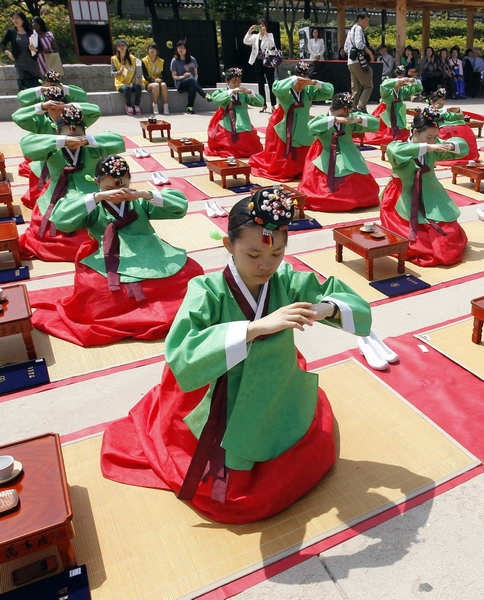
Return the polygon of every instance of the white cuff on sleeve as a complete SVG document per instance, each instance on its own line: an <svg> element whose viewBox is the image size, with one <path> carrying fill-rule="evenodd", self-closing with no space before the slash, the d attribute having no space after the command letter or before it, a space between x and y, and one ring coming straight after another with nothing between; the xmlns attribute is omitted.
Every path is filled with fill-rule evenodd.
<svg viewBox="0 0 484 600"><path fill-rule="evenodd" d="M98 144L96 140L93 136L88 135L84 136L86 137L89 146L96 147L98 146Z"/></svg>
<svg viewBox="0 0 484 600"><path fill-rule="evenodd" d="M460 145L458 141L453 141L455 142L452 142L454 146L454 148L453 152L458 153L460 153Z"/></svg>
<svg viewBox="0 0 484 600"><path fill-rule="evenodd" d="M36 97L40 97L42 94L42 86L37 86L39 87L33 88L35 89L35 93Z"/></svg>
<svg viewBox="0 0 484 600"><path fill-rule="evenodd" d="M152 190L153 197L150 201L151 204L158 207L163 207L164 201L163 202L162 192L158 190Z"/></svg>
<svg viewBox="0 0 484 600"><path fill-rule="evenodd" d="M225 342L226 357L227 371L242 361L247 357L247 329L250 321L234 321L229 323L226 333Z"/></svg>
<svg viewBox="0 0 484 600"><path fill-rule="evenodd" d="M324 298L323 297L323 301L330 301L337 305L340 311L341 319L342 329L351 333L355 333L355 327L352 310L350 306L342 300L333 298L332 296L328 296Z"/></svg>
<svg viewBox="0 0 484 600"><path fill-rule="evenodd" d="M63 135L58 135L56 141L56 146L58 149L61 148L65 147L66 141L67 136Z"/></svg>
<svg viewBox="0 0 484 600"><path fill-rule="evenodd" d="M420 143L419 145L419 149L418 160L421 161L422 161L423 158L428 151L428 144L426 143Z"/></svg>
<svg viewBox="0 0 484 600"><path fill-rule="evenodd" d="M368 125L368 121L367 116L361 116L362 121L361 125L366 128Z"/></svg>
<svg viewBox="0 0 484 600"><path fill-rule="evenodd" d="M333 128L335 124L335 117L333 116L328 116L328 129Z"/></svg>
<svg viewBox="0 0 484 600"><path fill-rule="evenodd" d="M65 96L69 95L70 91L69 86L67 85L62 85L64 93Z"/></svg>
<svg viewBox="0 0 484 600"><path fill-rule="evenodd" d="M317 81L315 87L320 88L322 88L322 83L321 81Z"/></svg>
<svg viewBox="0 0 484 600"><path fill-rule="evenodd" d="M96 195L93 193L84 196L85 206L88 214L92 212L96 207L96 202L94 196Z"/></svg>
<svg viewBox="0 0 484 600"><path fill-rule="evenodd" d="M79 110L83 110L82 109L79 103L71 102L70 104Z"/></svg>
<svg viewBox="0 0 484 600"><path fill-rule="evenodd" d="M34 110L36 115L42 114L45 112L43 108L42 109L42 104L41 102L34 104Z"/></svg>

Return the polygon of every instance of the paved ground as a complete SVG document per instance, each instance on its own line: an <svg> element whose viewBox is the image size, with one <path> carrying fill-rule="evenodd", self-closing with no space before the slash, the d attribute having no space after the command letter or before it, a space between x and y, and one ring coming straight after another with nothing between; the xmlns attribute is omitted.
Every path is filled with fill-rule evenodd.
<svg viewBox="0 0 484 600"><path fill-rule="evenodd" d="M447 600L484 600L483 564L484 512L482 499L484 494L484 476L480 476L412 510L245 591L238 596L241 600L267 599L290 600L409 600L415 598ZM1 404L1 438L4 443L52 430L65 434L123 416L160 378L161 364L154 364L43 392L41 396L28 395ZM483 278L378 306L373 309L374 328L381 337L395 336L469 313L469 299L483 294ZM321 325L297 336L298 345L309 360L332 355L355 346L353 338L335 330L324 329L324 344L321 343ZM108 129L127 135L140 135L135 117L117 116L102 118L89 130L93 133ZM333 244L331 230L295 236L290 239L288 252ZM182 133L207 129L209 114L191 116L175 115L170 117L174 132ZM194 253L194 257L206 268L222 267L225 260L224 250L219 249ZM23 133L12 123L1 123L0 128L2 143L18 141ZM462 208L461 221L476 220L475 205ZM52 279L48 285L65 285L72 282L72 275L61 275ZM251 116L255 125L266 125L267 117L252 109ZM476 112L484 112L482 103L465 101L465 107ZM31 281L28 288L46 287L42 281ZM318 105L311 113L318 114L327 109Z"/></svg>

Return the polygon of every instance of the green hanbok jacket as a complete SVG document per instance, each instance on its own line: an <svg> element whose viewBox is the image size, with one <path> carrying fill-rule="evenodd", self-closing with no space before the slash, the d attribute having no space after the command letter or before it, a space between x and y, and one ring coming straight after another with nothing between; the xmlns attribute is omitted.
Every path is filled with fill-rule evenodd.
<svg viewBox="0 0 484 600"><path fill-rule="evenodd" d="M247 105L259 107L264 106L264 100L260 94L254 93L255 94L238 93L238 99L240 105L235 104L234 107L236 130L237 133L244 132L248 132L252 131L252 125L249 118ZM233 98L230 89L217 89L211 95L212 101L217 105L224 109L229 105ZM231 132L230 116L226 113L223 118L219 123L227 131Z"/></svg>
<svg viewBox="0 0 484 600"><path fill-rule="evenodd" d="M410 216L412 201L412 193L417 166L414 159L418 159L430 168L430 171L422 174L422 198L427 218L437 222L454 222L461 212L435 175L434 166L436 161L456 159L467 155L469 151L467 143L461 138L451 138L447 140L437 139L435 143L439 144L454 143L456 148L456 152L437 153L427 151L428 144L396 141L390 143L387 148L387 157L392 166L392 175L399 178L402 183L402 191L396 205L396 211L404 219L410 222ZM418 224L427 224L428 220L419 212L418 219Z"/></svg>
<svg viewBox="0 0 484 600"><path fill-rule="evenodd" d="M363 132L367 131L374 132L378 131L379 127L379 122L378 118L368 114L359 112L354 112L349 114L350 118L362 117L363 122L360 124L339 125L335 124L335 117L331 115L325 115L317 116L309 121L308 126L310 134L319 139L322 145L322 151L318 157L313 160L313 164L321 171L327 174L329 165L330 151L332 136L338 128L344 131L345 135L338 137L338 144L335 167L335 177L342 177L357 172L365 175L370 173L365 161L357 145L353 142L352 135L353 132Z"/></svg>
<svg viewBox="0 0 484 600"><path fill-rule="evenodd" d="M66 194L59 202L68 201L71 197L79 192L85 194L96 192L98 188L95 182L86 180L86 175L94 176L95 167L99 159L110 154L117 154L125 151L125 144L121 135L111 132L103 132L92 136L87 135L89 145L80 148L78 154L72 153L83 166L81 169L70 174ZM60 135L36 134L28 134L19 141L24 156L33 160L46 161L50 176L50 183L46 191L37 201L37 205L41 214L44 215L49 205L59 177L65 167L70 165L64 154L63 149L65 142L65 136Z"/></svg>
<svg viewBox="0 0 484 600"><path fill-rule="evenodd" d="M28 106L36 103L45 101L45 97L41 90L43 86L39 86L22 90L16 95L21 106ZM60 84L55 87L61 87L64 91L66 103L79 102L87 102L88 98L87 93L80 87L73 85L68 85Z"/></svg>
<svg viewBox="0 0 484 600"><path fill-rule="evenodd" d="M193 433L198 438L208 418L212 396L217 379L227 372L227 417L225 433L221 444L225 451L226 466L232 469L250 470L254 463L273 459L289 449L305 435L313 419L318 395L318 376L299 369L292 328L247 344L246 340L248 321L228 286L222 271L192 278L188 285L188 290L166 339L166 361L173 372L181 389L186 393L211 384L203 399L184 420ZM363 336L370 334L371 314L369 304L342 282L333 277L321 284L313 273L294 271L290 264L282 263L267 285L262 286L258 302L249 294L231 259L229 267L239 288L253 309L257 320L269 292L268 314L286 305L300 301L318 303L325 299L333 301L340 307L341 319L328 319L321 322ZM321 337L324 345L324 330L320 329Z"/></svg>
<svg viewBox="0 0 484 600"><path fill-rule="evenodd" d="M334 86L330 83L322 82L318 82L318 86L306 86L302 91L300 96L303 106L294 110L294 117L291 142L293 147L308 146L313 142L312 137L308 130L309 112L313 101L327 101L331 99L334 93ZM283 119L275 125L274 129L280 139L285 143L286 141L286 123L287 113L291 105L297 102L291 91L297 79L295 75L282 80L275 81L272 87L273 92L280 104L284 113Z"/></svg>
<svg viewBox="0 0 484 600"><path fill-rule="evenodd" d="M443 108L438 110L440 114L442 119L439 123L439 127L462 125L466 125L463 113L459 112L460 113L450 112Z"/></svg>
<svg viewBox="0 0 484 600"><path fill-rule="evenodd" d="M168 188L153 193L153 200L149 201L141 198L129 203L121 203L118 208L123 212L127 204L138 213L138 219L117 231L119 242L119 266L117 270L121 283L130 283L148 279L166 278L178 273L185 265L187 258L185 251L174 247L159 238L150 224L150 220L167 219L180 219L186 214L188 203L184 194L177 190ZM98 249L80 261L106 278L105 260L102 241L106 227L116 219L105 207L103 203L96 203L92 194L74 194L65 202L59 202L55 205L50 219L59 230L67 233L87 228L90 236L98 241ZM117 205L112 205L115 210Z"/></svg>
<svg viewBox="0 0 484 600"><path fill-rule="evenodd" d="M12 120L20 127L32 133L57 135L57 128L56 124L51 118L48 113L43 111L41 107L42 102L32 105L23 107L19 109L12 114ZM82 103L73 103L77 107L82 110L86 127L92 125L101 115L101 109L95 104L80 102ZM32 172L38 177L40 177L44 163L43 161L33 161L30 165Z"/></svg>
<svg viewBox="0 0 484 600"><path fill-rule="evenodd" d="M394 99L400 98L403 101L395 104L395 111L398 129L407 129L406 118L406 106L403 100L407 100L423 91L421 80L416 80L415 84L407 84L401 87L397 93L395 87L400 78L391 78L384 81L380 86L381 101L385 104L385 110L380 116L385 125L391 128L391 106Z"/></svg>

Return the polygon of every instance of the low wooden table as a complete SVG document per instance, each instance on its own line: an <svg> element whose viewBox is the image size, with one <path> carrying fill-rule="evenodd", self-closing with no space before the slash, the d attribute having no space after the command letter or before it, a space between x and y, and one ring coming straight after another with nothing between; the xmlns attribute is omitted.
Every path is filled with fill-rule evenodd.
<svg viewBox="0 0 484 600"><path fill-rule="evenodd" d="M385 158L387 148L387 144L381 144L380 149L381 147L381 159L382 161L386 160L386 156Z"/></svg>
<svg viewBox="0 0 484 600"><path fill-rule="evenodd" d="M456 185L457 175L461 175L465 176L469 178L474 182L475 186L475 191L478 192L480 191L480 187L481 179L484 178L484 164L479 164L479 163L474 166L470 166L463 164L452 165L451 169L452 171L452 183Z"/></svg>
<svg viewBox="0 0 484 600"><path fill-rule="evenodd" d="M191 143L185 143L180 140L172 139L168 142L168 146L170 150L171 157L175 158L174 152L177 152L178 156L178 161L183 165L182 154L185 153L190 153L193 157L195 154L195 152L199 152L200 158L200 162L204 160L203 154L204 146L203 142L201 142L193 138L187 138Z"/></svg>
<svg viewBox="0 0 484 600"><path fill-rule="evenodd" d="M12 253L16 268L17 267L21 267L21 260L18 239L18 232L15 220L10 222L0 222L0 251L9 251Z"/></svg>
<svg viewBox="0 0 484 600"><path fill-rule="evenodd" d="M482 129L484 126L484 120L470 119L466 124L470 127L474 129L474 128L478 130L478 136L476 137L481 137L482 133Z"/></svg>
<svg viewBox="0 0 484 600"><path fill-rule="evenodd" d="M22 284L4 288L4 292L9 302L2 304L3 310L0 314L0 337L3 337L18 334L22 334L29 359L33 360L37 357L31 333L32 329L31 318L32 314L26 286Z"/></svg>
<svg viewBox="0 0 484 600"><path fill-rule="evenodd" d="M72 508L61 448L59 434L50 433L45 435L34 437L11 444L0 446L0 455L11 455L22 463L23 471L17 478L0 486L0 490L15 488L20 498L19 508L0 516L0 563L4 563L33 553L53 545L57 546L65 570L76 566L75 554L70 541L74 534L72 524Z"/></svg>
<svg viewBox="0 0 484 600"><path fill-rule="evenodd" d="M379 225L375 225L375 232L380 232L385 234L385 238L377 239L373 238L370 234L360 231L361 224L334 228L333 231L333 237L336 244L336 262L343 262L343 247L346 247L366 259L366 277L369 281L373 279L373 260L380 257L387 256L391 254L398 254L398 265L397 272L401 274L405 273L405 256L408 250L409 240Z"/></svg>
<svg viewBox="0 0 484 600"><path fill-rule="evenodd" d="M7 204L8 215L14 217L13 200L12 195L11 186L9 181L0 181L0 204L3 203Z"/></svg>
<svg viewBox="0 0 484 600"><path fill-rule="evenodd" d="M242 161L237 159L235 165L229 165L226 159L222 159L220 160L208 161L206 165L209 171L209 177L210 181L214 181L214 173L220 175L222 180L222 187L226 189L226 177L232 177L237 178L237 174L245 175L246 180L245 184L250 185L250 166Z"/></svg>
<svg viewBox="0 0 484 600"><path fill-rule="evenodd" d="M364 146L364 140L365 132L353 132L352 135L353 141L358 140L359 140L359 146Z"/></svg>
<svg viewBox="0 0 484 600"><path fill-rule="evenodd" d="M472 341L477 344L481 344L484 319L484 296L471 300L471 310L474 317Z"/></svg>
<svg viewBox="0 0 484 600"><path fill-rule="evenodd" d="M147 133L151 143L152 141L152 135L153 131L161 131L162 137L165 137L163 133L165 130L167 133L167 138L171 140L171 125L169 122L162 120L157 121L156 123L152 123L146 120L140 121L140 123L142 130L143 138L147 139Z"/></svg>
<svg viewBox="0 0 484 600"><path fill-rule="evenodd" d="M5 159L4 154L0 152L0 178L1 180L5 180L7 179L6 170Z"/></svg>

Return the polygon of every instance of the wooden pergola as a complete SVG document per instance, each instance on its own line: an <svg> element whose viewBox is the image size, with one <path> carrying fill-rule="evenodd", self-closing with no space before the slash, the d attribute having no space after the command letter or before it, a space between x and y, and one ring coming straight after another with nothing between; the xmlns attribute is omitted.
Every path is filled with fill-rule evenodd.
<svg viewBox="0 0 484 600"><path fill-rule="evenodd" d="M333 0L333 4L338 8L338 38L339 46L344 45L346 35L345 30L345 11L347 7L355 7L385 9L390 9L396 11L396 55L399 60L405 47L407 11L422 11L422 52L429 45L430 19L430 11L449 10L460 10L467 15L467 48L472 47L474 42L474 19L476 11L484 11L484 0Z"/></svg>

